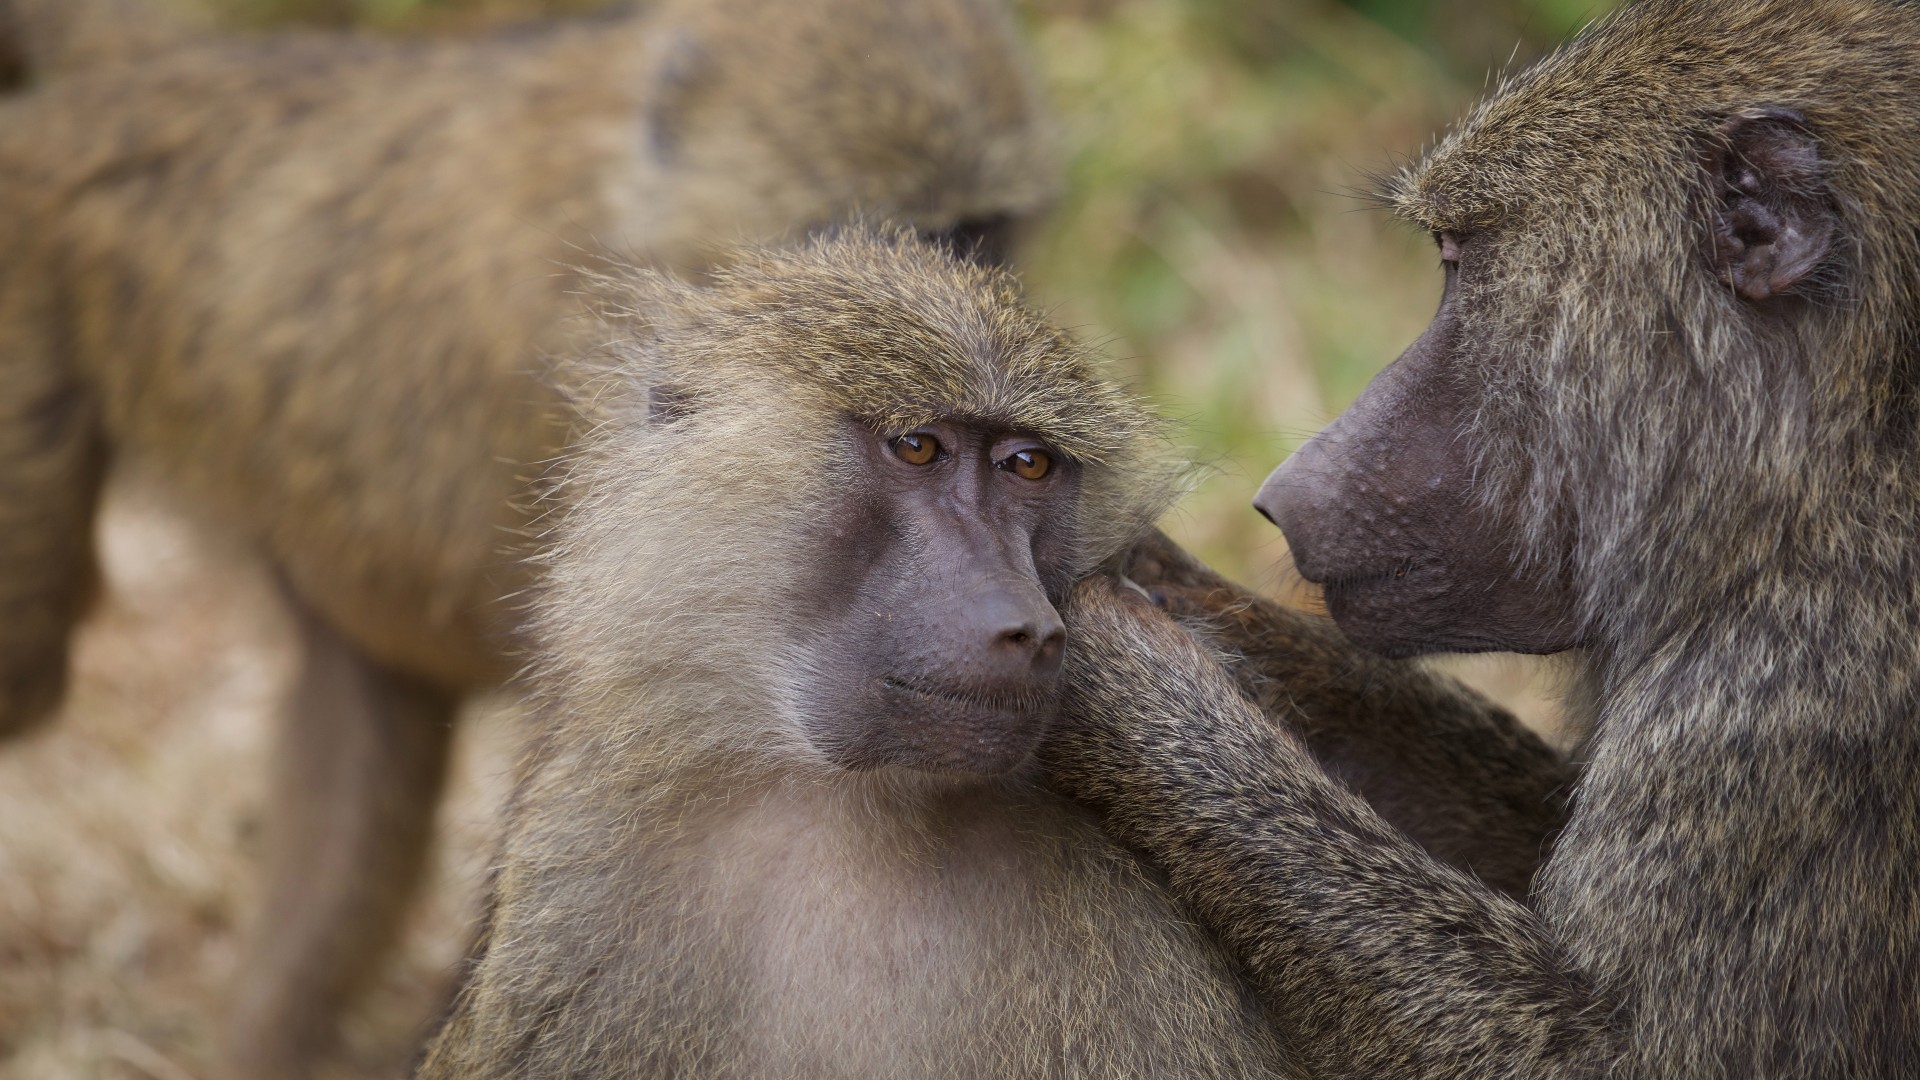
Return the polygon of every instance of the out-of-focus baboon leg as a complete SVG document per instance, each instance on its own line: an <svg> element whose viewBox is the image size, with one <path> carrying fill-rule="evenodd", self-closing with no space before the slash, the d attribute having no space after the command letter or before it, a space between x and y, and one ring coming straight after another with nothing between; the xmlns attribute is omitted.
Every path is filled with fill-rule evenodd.
<svg viewBox="0 0 1920 1080"><path fill-rule="evenodd" d="M303 1077L332 1041L332 1018L394 938L419 879L448 756L457 696L377 666L297 602L304 667L281 734L267 795L269 852L266 902L234 988L226 1058L235 1080Z"/></svg>
<svg viewBox="0 0 1920 1080"><path fill-rule="evenodd" d="M107 455L97 430L97 409L86 387L66 367L56 336L39 315L47 306L26 281L0 275L0 736L18 731L55 710L66 690L70 633L94 594L97 576L91 530Z"/></svg>

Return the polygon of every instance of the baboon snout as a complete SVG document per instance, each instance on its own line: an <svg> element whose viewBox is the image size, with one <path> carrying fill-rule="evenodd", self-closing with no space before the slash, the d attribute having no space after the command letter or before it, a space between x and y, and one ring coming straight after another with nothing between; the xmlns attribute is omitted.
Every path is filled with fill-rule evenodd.
<svg viewBox="0 0 1920 1080"><path fill-rule="evenodd" d="M962 651L960 662L975 668L979 677L987 681L1013 683L1033 679L1051 681L1059 669L1065 638L1065 627L1059 614L1036 588L1031 595L1009 591L981 598L971 605L961 620L955 643Z"/></svg>
<svg viewBox="0 0 1920 1080"><path fill-rule="evenodd" d="M1325 555L1310 535L1314 523L1325 520L1330 482L1326 469L1326 455L1317 438L1309 441L1273 470L1262 485L1253 502L1255 509L1283 532L1297 567L1308 580L1324 581L1328 569L1315 565L1314 554Z"/></svg>

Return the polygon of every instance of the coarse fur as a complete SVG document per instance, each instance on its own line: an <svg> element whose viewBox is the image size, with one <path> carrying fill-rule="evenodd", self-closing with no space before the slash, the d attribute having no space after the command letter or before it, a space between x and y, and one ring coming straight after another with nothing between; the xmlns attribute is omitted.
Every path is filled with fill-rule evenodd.
<svg viewBox="0 0 1920 1080"><path fill-rule="evenodd" d="M1629 7L1503 87L1392 186L1392 202L1439 238L1450 286L1435 324L1315 450L1279 470L1261 495L1351 634L1386 651L1584 645L1590 728L1569 822L1543 868L1532 914L1435 864L1341 791L1289 736L1274 733L1173 629L1096 594L1068 617L1076 653L1155 657L1130 681L1096 664L1068 705L1059 781L1110 809L1109 827L1166 865L1175 888L1235 947L1310 1064L1324 1076L1913 1077L1920 1067L1920 480L1915 403L1920 301L1920 8L1860 0L1649 1ZM1159 692L1179 669L1214 689Z"/></svg>
<svg viewBox="0 0 1920 1080"><path fill-rule="evenodd" d="M801 688L833 665L806 636L824 591L847 586L818 579L862 466L846 450L847 425L887 434L940 418L1035 434L1071 458L1083 483L1062 513L1077 542L1040 574L1053 598L1150 524L1167 496L1150 414L1102 378L1083 349L1022 305L1013 279L905 239L850 234L791 253L750 254L699 288L640 274L628 310L637 339L619 348L590 406L600 422L567 472L571 491L536 608L542 740L513 796L485 942L452 1015L429 1049L419 1077L684 1075L710 1077L1248 1077L1281 1075L1281 1056L1268 1024L1216 950L1132 857L1102 837L1089 814L1041 788L1030 762L996 778L898 768L848 770L822 754L810 735Z"/></svg>
<svg viewBox="0 0 1920 1080"><path fill-rule="evenodd" d="M1226 945L1261 992L1280 1034L1308 1075L1319 1077L1550 1077L1596 1075L1607 1019L1604 1005L1523 904L1425 851L1325 767L1300 735L1253 705L1209 648L1145 601L1097 576L1078 586L1066 609L1070 640L1062 721L1042 750L1053 786L1099 810L1105 830L1165 870L1170 888Z"/></svg>
<svg viewBox="0 0 1920 1080"><path fill-rule="evenodd" d="M1458 684L1415 663L1359 653L1325 618L1283 606L1224 579L1157 531L1131 549L1120 570L1226 663L1226 671L1251 704L1302 741L1321 768L1367 802L1371 809L1438 859L1525 903L1552 840L1563 826L1577 770L1517 719ZM1141 657L1128 657L1117 678L1124 683Z"/></svg>
<svg viewBox="0 0 1920 1080"><path fill-rule="evenodd" d="M72 70L0 102L0 561L0 730L17 730L52 710L64 689L68 635L92 591L91 518L109 456L141 459L188 501L258 545L287 588L308 658L273 785L274 887L236 994L235 1071L252 1079L306 1070L334 1008L390 934L424 843L459 694L503 680L521 661L513 600L526 578L514 552L534 511L515 500L568 439L571 414L537 373L580 334L575 267L610 253L697 269L720 242L792 235L859 212L966 239L1000 233L1039 212L1055 184L1046 125L1006 13L988 0L671 0L613 14L469 39L400 42L316 32L210 38Z"/></svg>

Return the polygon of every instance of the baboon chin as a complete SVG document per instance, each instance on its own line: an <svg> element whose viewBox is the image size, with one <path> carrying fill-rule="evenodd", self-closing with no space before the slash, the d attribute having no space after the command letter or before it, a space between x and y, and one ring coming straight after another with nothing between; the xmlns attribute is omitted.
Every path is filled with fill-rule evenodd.
<svg viewBox="0 0 1920 1080"><path fill-rule="evenodd" d="M749 253L702 289L641 275L626 306L645 328L604 375L601 422L569 472L574 502L555 532L535 617L544 735L513 799L485 937L452 1015L430 1046L419 1076L1040 1077L1271 1077L1289 1075L1273 1029L1229 967L1129 853L1100 837L1086 813L1041 788L1029 751L1056 711L1066 639L1057 605L1074 580L1108 559L1164 505L1167 473L1153 460L1151 415L1099 376L1086 352L1021 304L1012 279L903 237L850 234L786 254Z"/></svg>

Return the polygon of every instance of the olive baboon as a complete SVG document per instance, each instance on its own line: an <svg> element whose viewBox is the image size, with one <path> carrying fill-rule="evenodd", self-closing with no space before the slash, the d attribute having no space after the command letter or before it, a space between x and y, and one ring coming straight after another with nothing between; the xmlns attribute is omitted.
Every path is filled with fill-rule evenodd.
<svg viewBox="0 0 1920 1080"><path fill-rule="evenodd" d="M1920 8L1859 0L1653 1L1627 9L1498 91L1391 188L1392 204L1438 239L1448 285L1434 324L1331 428L1274 473L1259 497L1351 638L1379 652L1583 646L1593 714L1568 823L1544 865L1531 911L1430 859L1327 776L1291 735L1266 721L1180 629L1094 582L1070 606L1069 696L1051 756L1061 785L1106 809L1109 829L1166 867L1173 887L1229 943L1315 1075L1383 1077L1911 1077L1920 1074L1920 707L1920 362Z"/></svg>
<svg viewBox="0 0 1920 1080"><path fill-rule="evenodd" d="M276 868L258 949L243 968L233 1056L249 1078L301 1071L339 998L387 937L426 836L458 695L499 680L518 664L511 603L523 572L507 552L530 513L509 504L568 435L536 368L571 339L577 277L560 270L613 250L669 266L696 266L715 241L777 237L863 211L987 249L1046 202L1053 183L1045 126L1006 14L987 0L670 0L624 14L470 40L395 43L321 32L243 37L170 47L139 63L91 65L0 103L0 621L0 730L18 728L51 708L62 694L68 633L90 590L89 523L109 453L148 460L186 497L259 543L299 613L307 657L274 793Z"/></svg>
<svg viewBox="0 0 1920 1080"><path fill-rule="evenodd" d="M1162 508L1149 413L1098 374L1084 350L1022 305L1014 279L916 243L849 233L791 253L749 253L701 289L643 276L632 308L645 337L598 379L597 427L568 475L569 501L533 615L540 742L512 798L485 941L449 1020L428 1049L420 1076L1269 1077L1283 1073L1273 1030L1217 950L1084 811L1041 788L1029 754L1057 708L1063 631L1053 602Z"/></svg>

